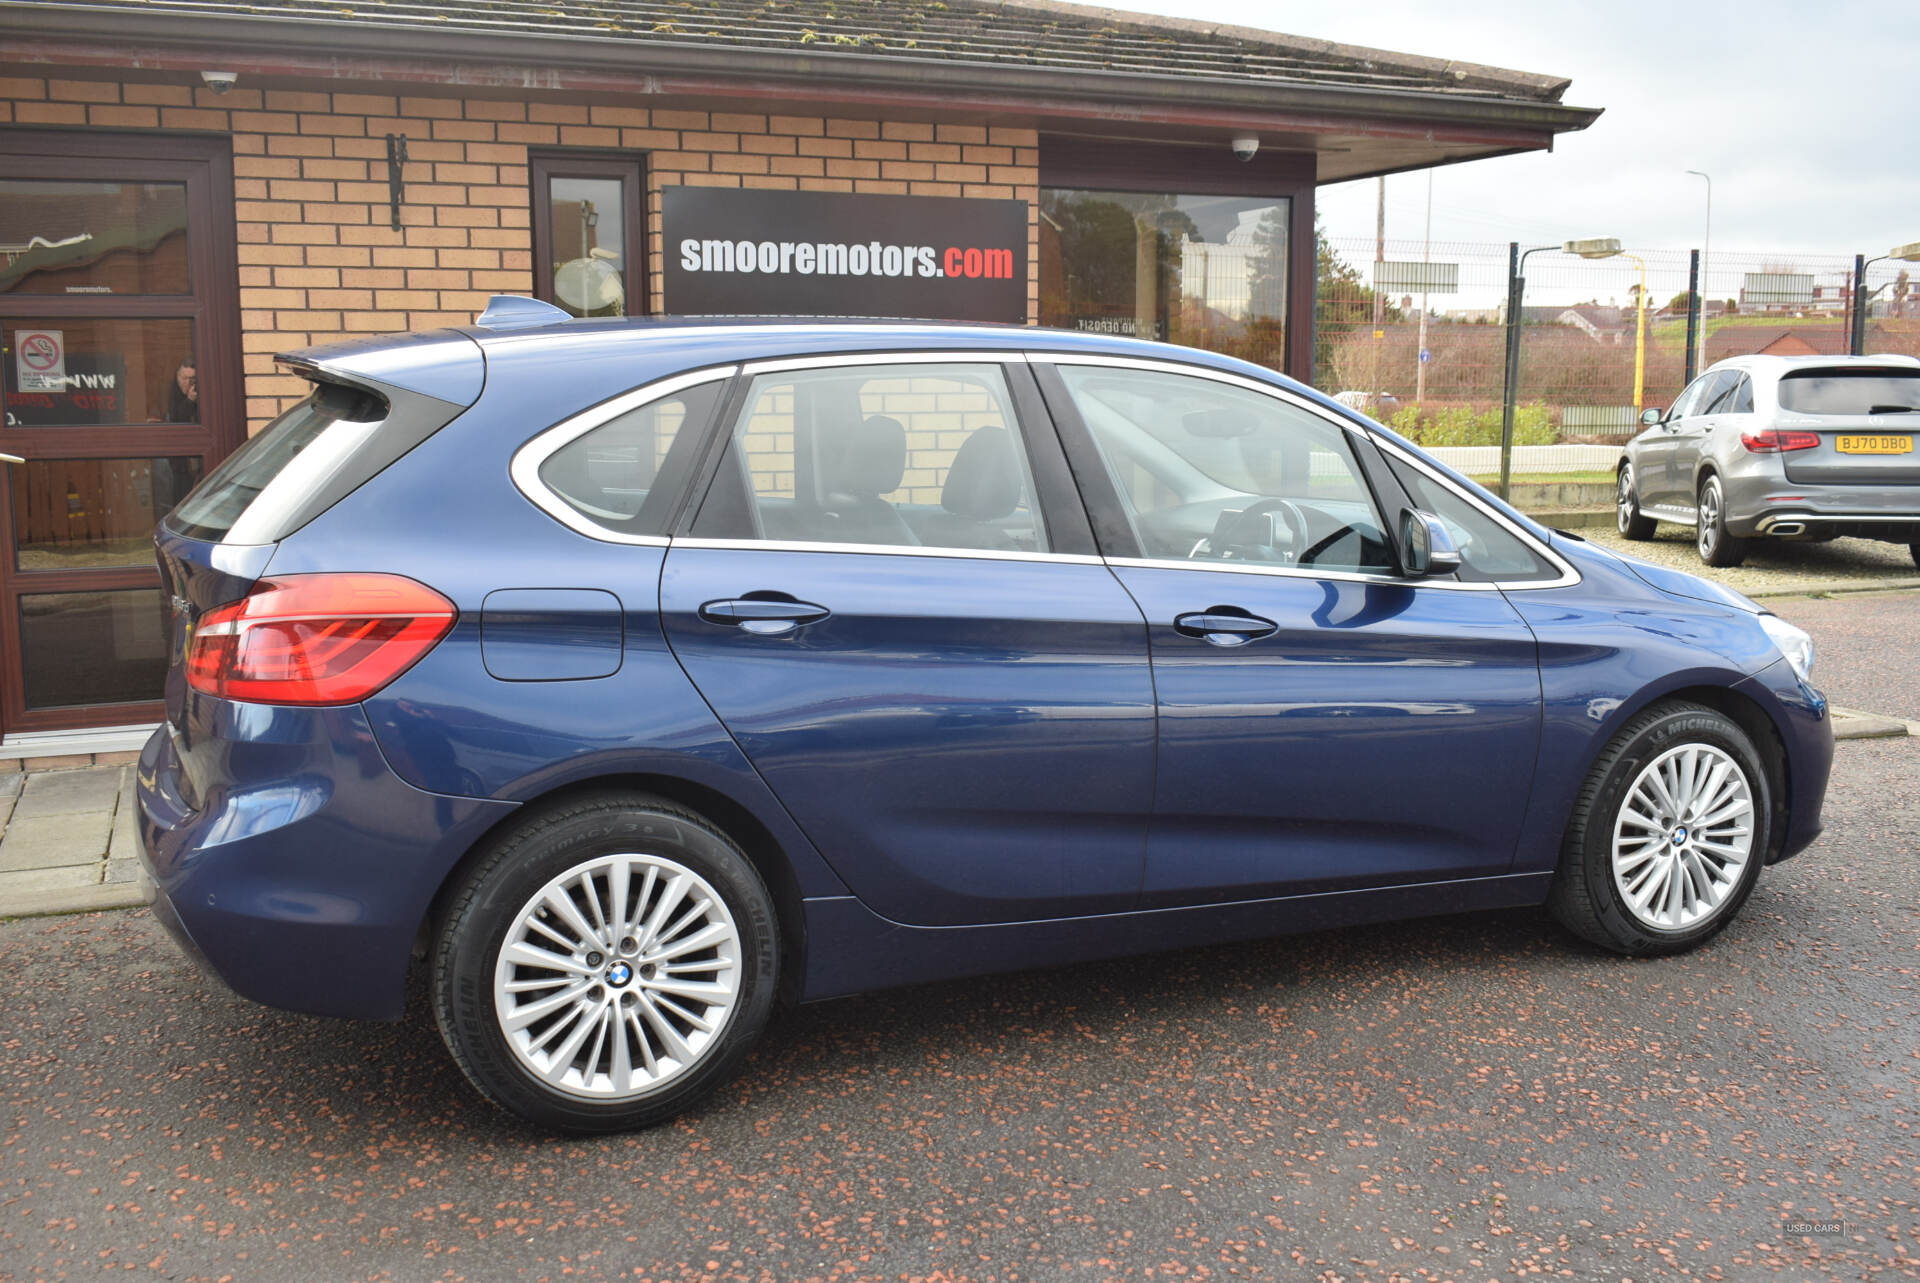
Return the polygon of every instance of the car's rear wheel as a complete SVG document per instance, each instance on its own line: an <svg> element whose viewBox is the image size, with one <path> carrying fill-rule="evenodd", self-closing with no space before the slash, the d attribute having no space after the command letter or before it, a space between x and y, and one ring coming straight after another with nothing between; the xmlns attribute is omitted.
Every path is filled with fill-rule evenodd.
<svg viewBox="0 0 1920 1283"><path fill-rule="evenodd" d="M1630 465L1623 465L1619 471L1616 502L1618 531L1624 538L1636 541L1650 540L1655 536L1657 521L1643 514L1637 500L1633 470Z"/></svg>
<svg viewBox="0 0 1920 1283"><path fill-rule="evenodd" d="M1564 840L1549 899L1551 911L1572 932L1605 948L1628 955L1674 954L1696 946L1726 927L1750 893L1769 847L1772 808L1768 776L1750 736L1727 716L1699 705L1671 701L1634 717L1604 749L1580 792Z"/></svg>
<svg viewBox="0 0 1920 1283"><path fill-rule="evenodd" d="M1909 552L1917 567L1920 567L1920 541L1915 541L1909 545Z"/></svg>
<svg viewBox="0 0 1920 1283"><path fill-rule="evenodd" d="M540 1125L573 1132L605 1132L653 1125L686 1110L733 1075L764 1029L774 1005L779 954L774 904L755 868L729 837L701 817L657 798L605 794L571 800L522 822L498 838L449 896L432 952L435 1017L451 1053L470 1081L493 1102Z"/></svg>
<svg viewBox="0 0 1920 1283"><path fill-rule="evenodd" d="M1698 498L1697 515L1697 535L1699 556L1705 564L1717 567L1733 567L1742 564L1747 553L1748 540L1730 534L1726 528L1726 507L1723 487L1718 477L1710 475L1701 482Z"/></svg>

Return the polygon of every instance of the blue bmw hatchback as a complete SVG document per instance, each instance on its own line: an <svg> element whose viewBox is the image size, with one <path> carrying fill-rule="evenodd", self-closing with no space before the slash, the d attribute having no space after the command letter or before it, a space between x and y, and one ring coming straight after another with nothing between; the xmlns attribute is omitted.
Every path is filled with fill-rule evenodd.
<svg viewBox="0 0 1920 1283"><path fill-rule="evenodd" d="M451 1053L484 1096L543 1125L581 1132L649 1125L682 1111L737 1070L780 999L815 1000L885 986L1360 922L1544 902L1575 935L1628 955L1678 952L1724 928L1767 865L1799 852L1818 835L1832 739L1807 636L1733 593L1539 527L1391 433L1273 372L1206 353L1084 334L911 324L565 322L543 304L501 299L473 327L313 350L283 358L313 392L214 472L165 519L156 544L175 619L167 714L140 761L141 834L158 917L237 992L273 1006L340 1016L398 1019L416 965Z"/></svg>

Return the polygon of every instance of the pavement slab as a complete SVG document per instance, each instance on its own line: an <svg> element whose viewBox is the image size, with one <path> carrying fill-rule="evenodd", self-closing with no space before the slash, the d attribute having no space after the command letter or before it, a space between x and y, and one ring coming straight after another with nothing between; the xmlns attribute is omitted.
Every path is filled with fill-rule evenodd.
<svg viewBox="0 0 1920 1283"><path fill-rule="evenodd" d="M129 774L126 768L89 768L83 769L26 773L25 785L15 805L15 818L24 819L98 812L111 815L125 775Z"/></svg>
<svg viewBox="0 0 1920 1283"><path fill-rule="evenodd" d="M18 870L100 862L107 857L113 815L110 810L34 817L16 817L9 821L4 837L0 837L0 870Z"/></svg>

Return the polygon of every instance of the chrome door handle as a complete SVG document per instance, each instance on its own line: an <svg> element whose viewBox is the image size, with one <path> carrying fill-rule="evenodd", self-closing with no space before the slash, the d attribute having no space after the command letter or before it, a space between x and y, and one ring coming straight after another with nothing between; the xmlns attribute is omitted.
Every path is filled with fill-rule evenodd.
<svg viewBox="0 0 1920 1283"><path fill-rule="evenodd" d="M738 627L746 632L766 636L781 635L792 631L801 625L819 621L831 615L827 607L788 599L755 598L711 600L700 607L698 613L704 621L718 625Z"/></svg>
<svg viewBox="0 0 1920 1283"><path fill-rule="evenodd" d="M1200 638L1216 646L1229 647L1239 646L1277 631L1277 623L1233 607L1215 606L1203 612L1183 614L1174 618L1173 627L1180 635Z"/></svg>

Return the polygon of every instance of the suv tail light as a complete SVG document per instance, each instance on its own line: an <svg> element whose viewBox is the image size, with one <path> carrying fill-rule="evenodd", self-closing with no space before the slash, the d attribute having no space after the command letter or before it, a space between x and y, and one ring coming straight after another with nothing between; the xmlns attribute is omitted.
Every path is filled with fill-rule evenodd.
<svg viewBox="0 0 1920 1283"><path fill-rule="evenodd" d="M1743 433L1740 438L1743 446L1749 451L1755 453L1787 452L1815 448L1821 444L1819 433L1807 431L1765 430L1757 433Z"/></svg>
<svg viewBox="0 0 1920 1283"><path fill-rule="evenodd" d="M429 651L451 628L458 614L453 604L439 593L411 579L384 573L294 575L258 582L245 598L211 609L194 625L185 661L187 684L201 692L232 700L295 705L349 704L361 701L391 682Z"/></svg>

